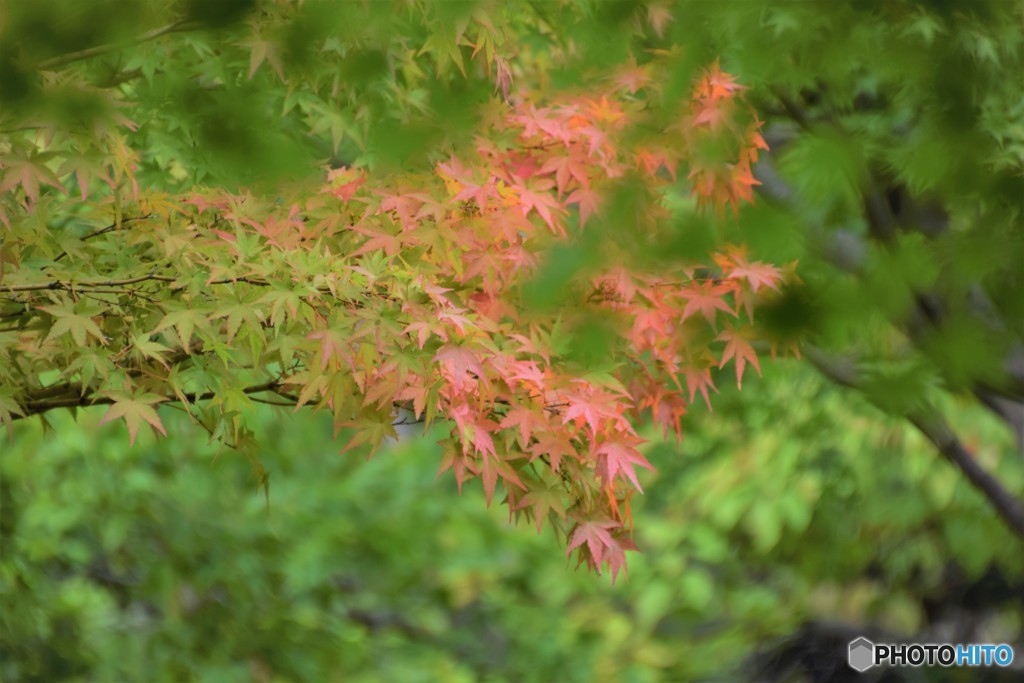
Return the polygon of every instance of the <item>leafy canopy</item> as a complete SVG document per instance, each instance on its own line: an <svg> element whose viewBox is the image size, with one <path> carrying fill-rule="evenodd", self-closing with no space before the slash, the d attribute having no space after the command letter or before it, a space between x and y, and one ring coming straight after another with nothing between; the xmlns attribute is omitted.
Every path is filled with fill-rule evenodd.
<svg viewBox="0 0 1024 683"><path fill-rule="evenodd" d="M655 259L641 246L672 240L680 211L703 221L734 213L752 198L752 165L766 146L740 84L711 60L692 73L679 73L673 52L589 67L572 88L528 87L552 63L571 63L576 46L563 41L540 11L426 3L268 3L252 9L226 4L220 10L132 5L149 32L81 37L81 52L65 52L76 42L19 40L9 62L0 175L3 277L0 287L0 417L5 423L57 409L107 405L102 422L125 420L132 443L142 427L166 434L161 411L181 410L214 438L253 451L252 403L329 411L347 449L366 444L376 450L408 422L445 425L441 471L451 470L458 484L479 478L489 502L499 491L512 516L553 523L583 564L618 575L631 548L631 496L641 488L638 470L651 469L637 425L645 416L678 437L681 417L695 400L710 402L715 370L732 362L737 383L756 359L754 308L777 292L784 274L738 248L721 246L701 260ZM63 5L26 6L11 25L32 25ZM658 36L665 26L651 13L633 35ZM78 9L81 21L100 4Z"/></svg>
<svg viewBox="0 0 1024 683"><path fill-rule="evenodd" d="M350 445L378 446L394 435L395 421L445 425L443 468L504 498L513 516L552 521L582 562L619 572L629 541L631 496L649 464L638 424L648 418L678 435L679 416L733 374L740 383L764 349L796 345L825 375L913 425L980 491L1014 532L1024 538L1024 507L1012 486L994 477L945 418L949 399L982 404L1024 441L1024 323L1019 268L1024 252L1020 227L1024 130L1020 127L1021 9L1013 3L706 3L289 2L13 3L0 30L0 230L0 419L6 423L59 408L107 405L109 420L158 429L167 410L183 410L216 438L251 451L250 404L262 401L329 411Z"/></svg>

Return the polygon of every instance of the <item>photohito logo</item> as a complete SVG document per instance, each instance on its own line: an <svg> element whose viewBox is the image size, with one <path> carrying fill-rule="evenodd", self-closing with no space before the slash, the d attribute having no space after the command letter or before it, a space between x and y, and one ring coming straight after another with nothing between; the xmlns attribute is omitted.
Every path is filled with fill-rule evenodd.
<svg viewBox="0 0 1024 683"><path fill-rule="evenodd" d="M872 667L885 664L892 666L930 666L939 665L944 667L983 666L993 666L1008 667L1014 660L1014 649L1008 644L952 644L948 643L934 644L876 644L864 637L859 637L849 643L848 652L848 665L858 672L863 672Z"/></svg>

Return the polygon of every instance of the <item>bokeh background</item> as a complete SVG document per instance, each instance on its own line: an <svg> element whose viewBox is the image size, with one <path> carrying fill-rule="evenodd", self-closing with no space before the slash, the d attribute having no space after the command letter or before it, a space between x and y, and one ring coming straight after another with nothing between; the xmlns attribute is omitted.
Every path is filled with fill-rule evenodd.
<svg viewBox="0 0 1024 683"><path fill-rule="evenodd" d="M644 475L645 492L634 512L641 554L631 558L627 582L575 571L549 530L511 525L497 503L488 510L478 483L457 494L451 473L435 478L440 452L430 437L405 439L368 461L360 450L339 454L345 435L334 441L329 418L310 413L254 415L261 449L256 461L209 443L203 431L171 412L166 418L167 440L143 433L132 449L122 426L96 426L103 409L48 415L46 423L18 424L0 459L0 588L0 680L25 681L668 681L1017 680L1018 670L903 669L857 675L845 665L845 644L856 635L1009 642L1021 646L1024 575L1018 546L984 501L909 428L829 385L798 363L780 360L738 392L723 388L714 413L696 409L686 418L684 443L654 445L658 473ZM1008 435L985 415L960 414L982 461L1013 485L1020 474Z"/></svg>

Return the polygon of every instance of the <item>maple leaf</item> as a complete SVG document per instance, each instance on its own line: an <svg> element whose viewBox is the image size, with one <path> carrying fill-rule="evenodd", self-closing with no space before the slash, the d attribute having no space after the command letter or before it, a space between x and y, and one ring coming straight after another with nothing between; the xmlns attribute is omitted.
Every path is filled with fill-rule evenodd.
<svg viewBox="0 0 1024 683"><path fill-rule="evenodd" d="M730 287L709 282L693 283L680 292L680 296L688 300L682 314L682 319L686 319L699 311L709 323L714 326L715 322L715 311L719 310L734 316L735 312L728 304L723 297L732 291Z"/></svg>
<svg viewBox="0 0 1024 683"><path fill-rule="evenodd" d="M739 200L753 202L753 194L752 187L762 183L755 179L752 173L749 160L743 159L731 167L730 172L730 181L731 199L735 213L738 209Z"/></svg>
<svg viewBox="0 0 1024 683"><path fill-rule="evenodd" d="M0 166L0 193L7 192L20 185L25 193L30 207L34 205L40 196L40 183L51 186L63 192L64 187L56 176L46 165L46 161L54 155L47 153L40 153L27 158L10 157L3 159L3 166Z"/></svg>
<svg viewBox="0 0 1024 683"><path fill-rule="evenodd" d="M596 435L603 419L609 418L621 422L620 403L613 394L599 390L595 390L588 393L573 392L567 396L568 405L563 416L563 424L573 421L578 426L585 424L590 428L592 436Z"/></svg>
<svg viewBox="0 0 1024 683"><path fill-rule="evenodd" d="M398 254L403 243L414 243L414 239L391 234L383 230L367 228L358 225L350 227L353 231L358 232L370 238L359 249L352 253L353 258L372 251L383 250L386 256L390 257Z"/></svg>
<svg viewBox="0 0 1024 683"><path fill-rule="evenodd" d="M656 384L650 392L645 395L638 405L640 409L647 407L651 408L652 418L663 428L663 438L667 438L670 427L676 434L681 440L681 417L687 413L685 401L680 393L666 391L663 386Z"/></svg>
<svg viewBox="0 0 1024 683"><path fill-rule="evenodd" d="M670 3L652 3L647 6L647 21L658 37L663 37L668 24L673 21Z"/></svg>
<svg viewBox="0 0 1024 683"><path fill-rule="evenodd" d="M186 308L178 310L169 311L158 324L151 334L155 334L172 327L176 333L183 350L187 353L191 353L190 345L194 330L197 326L206 327L208 321L206 315L200 310L193 308Z"/></svg>
<svg viewBox="0 0 1024 683"><path fill-rule="evenodd" d="M627 571L626 565L625 550L637 550L637 547L630 539L621 537L615 537L616 544L605 549L604 560L608 565L611 572L612 580L613 586L620 570Z"/></svg>
<svg viewBox="0 0 1024 683"><path fill-rule="evenodd" d="M741 278L746 279L752 290L756 292L763 286L778 290L778 285L781 279L781 271L775 267L758 261L750 264L742 265L733 268L728 275L729 278Z"/></svg>
<svg viewBox="0 0 1024 683"><path fill-rule="evenodd" d="M730 328L722 332L716 339L728 342L718 367L723 367L728 360L733 359L736 367L737 383L740 387L744 369L747 362L751 363L760 375L761 372L755 350L748 340L735 329Z"/></svg>
<svg viewBox="0 0 1024 683"><path fill-rule="evenodd" d="M631 94L635 94L639 90L646 86L651 79L649 74L645 66L637 66L635 58L631 57L626 66L619 70L614 76L613 81L616 87L625 90Z"/></svg>
<svg viewBox="0 0 1024 683"><path fill-rule="evenodd" d="M594 565L599 567L605 555L606 550L617 545L609 530L621 527L621 523L610 520L585 520L577 523L573 530L566 554L571 554L573 550L585 544Z"/></svg>
<svg viewBox="0 0 1024 683"><path fill-rule="evenodd" d="M522 212L524 216L528 214L530 210L536 211L555 235L565 235L564 230L558 219L559 214L564 213L564 208L556 199L545 191L553 184L549 180L534 187L537 189L529 189L524 186L519 186L519 194L522 204Z"/></svg>
<svg viewBox="0 0 1024 683"><path fill-rule="evenodd" d="M490 505L497 485L497 481L500 476L506 487L511 484L524 491L528 490L516 473L506 460L493 453L485 453L482 458L483 462L480 475L483 482L486 502Z"/></svg>
<svg viewBox="0 0 1024 683"><path fill-rule="evenodd" d="M416 331L418 347L422 350L431 335L438 335L443 341L448 341L448 335L443 325L430 321L415 321L406 326L402 333L408 334Z"/></svg>
<svg viewBox="0 0 1024 683"><path fill-rule="evenodd" d="M693 402L697 391L701 393L705 400L707 407L711 410L711 405L709 397L708 388L716 392L718 391L713 382L709 368L686 367L683 372L684 372L689 393L689 399L691 403Z"/></svg>
<svg viewBox="0 0 1024 683"><path fill-rule="evenodd" d="M420 381L418 384L411 384L405 387L397 394L395 398L400 401L409 400L413 400L413 410L415 418L419 421L424 413L427 405L427 400L431 390Z"/></svg>
<svg viewBox="0 0 1024 683"><path fill-rule="evenodd" d="M543 413L536 409L529 406L517 405L512 407L498 425L503 429L519 426L520 443L523 447L530 442L533 432L549 428L549 423Z"/></svg>
<svg viewBox="0 0 1024 683"><path fill-rule="evenodd" d="M509 94L512 83L512 76L511 67L508 61L497 56L495 57L496 73L496 88L500 89L505 102L509 102Z"/></svg>
<svg viewBox="0 0 1024 683"><path fill-rule="evenodd" d="M586 101L586 107L588 112L594 120L605 122L614 123L622 119L625 115L620 106L616 102L608 100L607 96L602 96L600 100L590 99Z"/></svg>
<svg viewBox="0 0 1024 683"><path fill-rule="evenodd" d="M697 92L697 97L715 100L731 98L735 92L746 89L746 87L737 83L735 77L725 72L721 71L719 62L716 58L714 63L705 70L703 82Z"/></svg>
<svg viewBox="0 0 1024 683"><path fill-rule="evenodd" d="M559 469L563 457L576 458L578 454L575 448L567 437L557 432L543 432L530 448L531 457L530 462L541 456L548 456L550 466L553 472Z"/></svg>
<svg viewBox="0 0 1024 683"><path fill-rule="evenodd" d="M558 196L563 196L571 180L575 180L581 187L589 187L589 178L587 174L587 166L582 159L575 155L563 155L550 158L538 171L538 175L555 174L556 182L556 188Z"/></svg>
<svg viewBox="0 0 1024 683"><path fill-rule="evenodd" d="M248 78L251 80L264 61L268 62L273 70L283 82L285 78L279 53L276 45L267 40L259 38L254 38L243 44L251 46Z"/></svg>
<svg viewBox="0 0 1024 683"><path fill-rule="evenodd" d="M149 393L133 395L118 393L111 393L107 395L115 401L107 411L98 424L102 425L120 418L124 419L128 428L130 440L130 445L133 445L139 428L143 422L150 424L153 429L166 437L166 430L152 405L168 400L164 397Z"/></svg>
<svg viewBox="0 0 1024 683"><path fill-rule="evenodd" d="M99 340L101 344L105 345L109 342L89 313L78 313L70 303L59 306L42 306L38 308L54 316L55 320L46 338L51 339L70 333L76 344L81 347L86 345L87 337L91 336Z"/></svg>
<svg viewBox="0 0 1024 683"><path fill-rule="evenodd" d="M585 225L590 217L596 213L599 207L599 195L589 187L581 186L572 192L566 199L566 204L578 204L580 215L580 224Z"/></svg>
<svg viewBox="0 0 1024 683"><path fill-rule="evenodd" d="M549 512L553 512L563 519L566 517L566 510L563 498L565 494L563 489L557 484L546 486L533 485L517 504L514 510L521 510L527 508L531 508L530 512L535 522L538 534L542 532L542 524Z"/></svg>
<svg viewBox="0 0 1024 683"><path fill-rule="evenodd" d="M486 377L485 369L476 353L467 347L450 344L446 344L438 350L433 360L439 363L450 379L454 388L458 391L466 384L471 382L470 372L480 378Z"/></svg>
<svg viewBox="0 0 1024 683"><path fill-rule="evenodd" d="M643 439L624 434L618 434L612 438L598 443L593 452L598 458L598 473L605 485L609 485L614 478L621 474L638 490L642 492L635 470L635 466L640 466L653 471L653 467L649 462L634 446L644 443Z"/></svg>
<svg viewBox="0 0 1024 683"><path fill-rule="evenodd" d="M367 177L364 172L356 178L331 189L331 194L345 202L349 201L358 189L366 183ZM384 207L382 202L382 209Z"/></svg>
<svg viewBox="0 0 1024 683"><path fill-rule="evenodd" d="M305 339L320 340L321 370L325 370L335 357L334 367L340 367L340 360L346 357L346 348L351 340L349 332L330 329L325 329L309 333Z"/></svg>

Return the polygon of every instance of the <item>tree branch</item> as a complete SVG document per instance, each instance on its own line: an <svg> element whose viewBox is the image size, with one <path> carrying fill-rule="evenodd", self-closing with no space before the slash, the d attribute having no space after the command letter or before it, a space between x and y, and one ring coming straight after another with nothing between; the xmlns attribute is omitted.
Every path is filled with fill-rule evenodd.
<svg viewBox="0 0 1024 683"><path fill-rule="evenodd" d="M1024 503L1007 490L999 481L980 466L974 457L956 436L949 424L933 407L909 414L907 418L927 439L933 443L943 456L957 467L980 493L985 496L1004 521L1017 536L1024 540ZM803 349L807 358L825 375L837 383L852 388L861 389L863 385L855 359L833 357L813 347Z"/></svg>
<svg viewBox="0 0 1024 683"><path fill-rule="evenodd" d="M958 439L946 421L935 410L920 414L913 414L907 417L939 450L944 456L959 468L968 479L989 501L1018 537L1024 539L1024 504L1003 487L1001 483L981 467L975 458Z"/></svg>
<svg viewBox="0 0 1024 683"><path fill-rule="evenodd" d="M146 275L117 280L85 281L76 283L63 281L56 279L50 282L21 285L0 285L0 291L13 292L71 289L105 287L115 287L134 284L147 281L156 281L175 282L178 278L151 273Z"/></svg>
<svg viewBox="0 0 1024 683"><path fill-rule="evenodd" d="M111 52L130 46L143 43L171 33L192 30L199 27L198 23L184 20L180 20L170 24L157 28L123 41L93 47L62 55L45 60L38 65L39 70L53 70L71 63Z"/></svg>
<svg viewBox="0 0 1024 683"><path fill-rule="evenodd" d="M64 394L58 394L51 397L36 398L26 401L23 407L23 415L16 414L11 416L13 420L23 419L57 409L79 407L87 407L113 404L116 400L109 397L88 393L84 395ZM246 394L256 394L264 392L275 392L281 386L276 380L243 388L242 392ZM187 402L191 404L212 399L217 396L217 392L211 391L204 392L187 392L182 394ZM181 403L176 394L166 397L168 402ZM74 389L76 385L60 385L64 389ZM44 390L43 394L48 393Z"/></svg>

